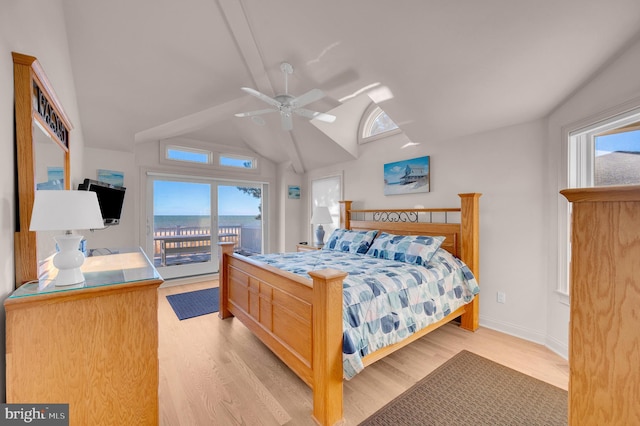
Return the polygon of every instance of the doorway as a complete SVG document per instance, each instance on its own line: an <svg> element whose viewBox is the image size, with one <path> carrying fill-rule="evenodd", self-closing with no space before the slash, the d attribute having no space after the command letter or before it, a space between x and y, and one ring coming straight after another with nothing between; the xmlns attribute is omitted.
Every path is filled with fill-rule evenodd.
<svg viewBox="0 0 640 426"><path fill-rule="evenodd" d="M264 196L267 184L248 182L223 181L194 177L148 176L147 212L147 253L152 254L154 265L165 279L218 273L218 242L234 242L234 251L244 255L262 254L264 243Z"/></svg>

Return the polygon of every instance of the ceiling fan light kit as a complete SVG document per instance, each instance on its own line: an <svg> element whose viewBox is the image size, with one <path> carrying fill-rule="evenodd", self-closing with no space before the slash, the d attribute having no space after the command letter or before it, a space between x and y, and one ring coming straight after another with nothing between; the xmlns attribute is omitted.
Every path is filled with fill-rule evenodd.
<svg viewBox="0 0 640 426"><path fill-rule="evenodd" d="M324 93L319 89L313 89L298 97L293 96L288 93L288 75L293 74L293 68L291 64L284 62L279 67L284 75L285 85L285 93L274 97L268 96L252 88L242 87L243 91L257 98L270 105L270 108L234 114L237 117L252 117L253 122L259 122L256 116L276 112L280 112L282 128L287 131L293 130L293 124L292 113L310 119L316 119L324 122L333 123L336 118L334 115L310 110L303 107L325 97Z"/></svg>

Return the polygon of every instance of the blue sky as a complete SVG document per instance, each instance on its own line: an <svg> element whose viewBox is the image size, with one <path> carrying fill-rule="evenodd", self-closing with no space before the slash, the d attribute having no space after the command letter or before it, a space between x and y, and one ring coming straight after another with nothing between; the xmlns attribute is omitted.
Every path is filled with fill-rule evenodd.
<svg viewBox="0 0 640 426"><path fill-rule="evenodd" d="M640 131L636 131L628 132L596 137L596 155L600 155L616 151L623 151L640 152Z"/></svg>
<svg viewBox="0 0 640 426"><path fill-rule="evenodd" d="M154 184L154 215L211 215L211 208L210 185L204 183L182 182L156 180ZM219 215L225 216L230 215L259 215L259 200L238 190L236 186L218 186L219 206Z"/></svg>

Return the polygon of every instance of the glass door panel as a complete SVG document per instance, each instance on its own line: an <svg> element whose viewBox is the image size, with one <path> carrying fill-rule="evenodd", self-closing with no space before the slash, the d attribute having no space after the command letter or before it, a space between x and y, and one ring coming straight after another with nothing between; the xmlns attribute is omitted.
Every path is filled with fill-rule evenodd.
<svg viewBox="0 0 640 426"><path fill-rule="evenodd" d="M244 255L259 254L263 252L263 190L261 184L244 183L223 184L217 184L218 206L218 240L222 242L235 242L234 251Z"/></svg>
<svg viewBox="0 0 640 426"><path fill-rule="evenodd" d="M211 209L213 184L209 182L202 182L187 180L168 179L153 177L152 182L152 231L153 260L154 264L164 279L217 272L218 266L216 245L212 243L212 231L215 227Z"/></svg>

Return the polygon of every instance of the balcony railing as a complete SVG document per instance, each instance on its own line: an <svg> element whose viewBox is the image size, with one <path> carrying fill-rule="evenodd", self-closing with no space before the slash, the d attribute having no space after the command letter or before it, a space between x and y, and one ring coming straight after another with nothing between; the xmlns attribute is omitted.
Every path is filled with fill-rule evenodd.
<svg viewBox="0 0 640 426"><path fill-rule="evenodd" d="M154 233L154 266L166 266L211 261L211 227L191 227L175 226L168 228L155 228ZM260 227L241 225L223 225L218 228L218 242L235 242L235 251L246 255L257 254L262 252L261 231Z"/></svg>

